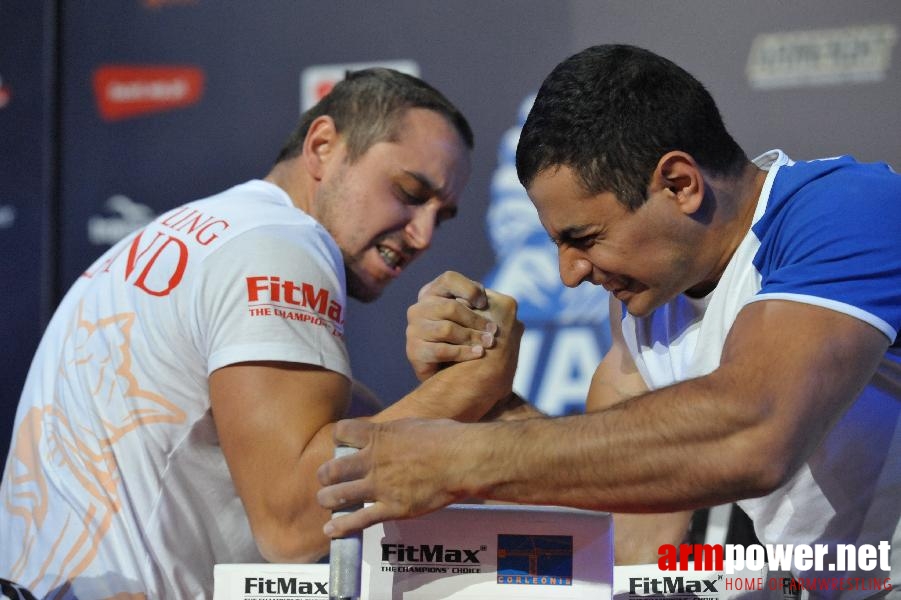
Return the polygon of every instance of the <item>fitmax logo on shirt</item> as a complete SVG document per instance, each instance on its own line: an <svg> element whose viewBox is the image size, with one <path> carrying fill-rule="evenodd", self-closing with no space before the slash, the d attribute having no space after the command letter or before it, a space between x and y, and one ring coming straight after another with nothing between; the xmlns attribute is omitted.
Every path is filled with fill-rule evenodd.
<svg viewBox="0 0 901 600"><path fill-rule="evenodd" d="M248 301L252 304L272 304L290 307L309 308L339 324L343 322L343 305L330 298L329 289L319 288L308 282L297 282L270 275L271 276L252 276L246 278Z"/></svg>

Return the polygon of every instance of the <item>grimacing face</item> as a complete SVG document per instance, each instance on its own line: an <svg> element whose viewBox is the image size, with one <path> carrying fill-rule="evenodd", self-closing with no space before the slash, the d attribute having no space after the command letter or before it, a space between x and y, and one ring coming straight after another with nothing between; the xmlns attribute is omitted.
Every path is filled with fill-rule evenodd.
<svg viewBox="0 0 901 600"><path fill-rule="evenodd" d="M318 191L316 218L335 239L343 255L349 295L365 302L376 299L388 284L401 274L406 267L429 247L436 229L442 221L453 217L470 172L470 152L453 126L442 115L429 110L416 108L408 110L401 120L398 140L376 142L351 164L346 159L333 161Z"/></svg>
<svg viewBox="0 0 901 600"><path fill-rule="evenodd" d="M635 316L644 316L692 286L696 267L690 245L691 238L690 220L663 192L651 193L643 206L631 212L609 192L592 195L586 193L572 169L566 165L546 169L537 175L528 189L529 195L538 210L540 221L558 248L560 278L566 286L574 287L585 281L603 287L625 305L626 309Z"/></svg>

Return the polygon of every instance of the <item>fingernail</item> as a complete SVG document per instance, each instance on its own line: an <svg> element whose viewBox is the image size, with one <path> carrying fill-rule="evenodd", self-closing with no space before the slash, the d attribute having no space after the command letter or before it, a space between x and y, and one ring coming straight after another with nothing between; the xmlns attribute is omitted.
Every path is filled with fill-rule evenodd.
<svg viewBox="0 0 901 600"><path fill-rule="evenodd" d="M471 347L472 351L472 353L478 356L482 356L484 354L484 350L483 346L479 345L476 345Z"/></svg>
<svg viewBox="0 0 901 600"><path fill-rule="evenodd" d="M331 537L331 535L335 532L335 528L329 520L323 527L323 533L327 536Z"/></svg>
<svg viewBox="0 0 901 600"><path fill-rule="evenodd" d="M498 327L497 323L489 321L486 325L485 330L487 332L493 335L494 334L498 331Z"/></svg>
<svg viewBox="0 0 901 600"><path fill-rule="evenodd" d="M475 308L484 309L488 307L487 297L485 296L483 290L483 294L476 299Z"/></svg>
<svg viewBox="0 0 901 600"><path fill-rule="evenodd" d="M493 347L494 343L494 336L490 333L481 333L481 339L482 343L485 348L489 348Z"/></svg>

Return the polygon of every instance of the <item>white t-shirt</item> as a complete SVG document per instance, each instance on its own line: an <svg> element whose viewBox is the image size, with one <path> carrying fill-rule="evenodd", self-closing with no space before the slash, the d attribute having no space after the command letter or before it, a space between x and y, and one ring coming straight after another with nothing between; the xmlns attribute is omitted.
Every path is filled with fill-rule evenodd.
<svg viewBox="0 0 901 600"><path fill-rule="evenodd" d="M860 319L883 333L892 342L873 378L803 466L783 487L764 497L738 502L754 522L756 532L762 543L830 544L830 553L823 565L835 564L835 544L874 545L884 540L901 549L901 343L898 338L901 316L901 178L884 165L865 165L845 157L797 163L775 150L756 159L758 166L769 170L751 228L735 252L714 291L701 300L680 296L642 320L626 314L623 319L623 336L639 370L651 390L710 373L717 368L727 335L742 307L752 302L775 299L818 305ZM867 580L888 577L884 572L858 571L799 574L811 578L861 578ZM863 597L873 593L872 586L867 590L817 590L815 597ZM892 552L892 573L901 577L901 552Z"/></svg>
<svg viewBox="0 0 901 600"><path fill-rule="evenodd" d="M314 364L352 377L343 336L346 296L343 262L335 242L317 222L294 206L285 192L273 184L256 180L170 211L109 250L75 283L58 308L39 346L22 394L0 495L0 574L29 587L40 597L64 589L63 598L100 599L120 593L146 594L146 598L203 598L211 596L214 563L262 561L220 449L210 410L208 375L217 368L243 361L270 360Z"/></svg>

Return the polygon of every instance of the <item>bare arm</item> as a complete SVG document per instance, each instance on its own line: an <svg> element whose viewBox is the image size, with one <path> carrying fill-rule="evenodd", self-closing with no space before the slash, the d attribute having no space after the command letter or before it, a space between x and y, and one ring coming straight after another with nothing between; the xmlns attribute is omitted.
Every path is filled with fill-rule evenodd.
<svg viewBox="0 0 901 600"><path fill-rule="evenodd" d="M313 562L327 552L329 540L320 534L321 526L331 515L315 502L316 483L315 473L320 464L332 456L334 445L332 438L332 423L342 417L350 399L350 382L343 376L331 371L306 365L270 362L231 365L213 372L210 378L210 391L213 415L220 441L233 481L247 513L258 548L267 560L275 562Z"/></svg>
<svg viewBox="0 0 901 600"><path fill-rule="evenodd" d="M614 513L614 558L616 564L643 564L656 562L661 544L679 544L684 540L694 511L679 511L675 512L638 514L634 513ZM648 389L627 348L622 334L620 302L611 296L609 309L612 345L599 365L592 379L586 402L586 412L596 412L610 408L631 398L647 393Z"/></svg>
<svg viewBox="0 0 901 600"><path fill-rule="evenodd" d="M215 371L210 378L211 403L222 449L261 553L267 560L279 562L311 562L328 552L328 539L322 533L322 526L331 514L316 503L315 495L319 488L315 470L334 453L333 423L346 413L352 384L339 374L312 366L274 362L236 364ZM431 376L414 391L367 419L375 423L408 417L457 419L476 422L499 403L508 406L522 326L516 321L514 300L488 293L482 318L496 323L490 350L478 360L461 363Z"/></svg>
<svg viewBox="0 0 901 600"><path fill-rule="evenodd" d="M376 429L358 421L342 421L336 429L338 440L364 449L353 457L328 462L318 473L326 486L318 497L325 507L364 500L373 504L327 525L330 536L383 520L422 514L463 496L531 503L550 503L623 512L667 512L707 506L770 493L790 477L809 455L871 377L889 342L878 330L848 315L800 303L772 300L749 304L737 317L725 345L720 367L709 375L634 397L601 411L580 416L467 425L448 421L403 421ZM416 455L397 468L405 447L417 447ZM462 458L452 462L438 460L449 453Z"/></svg>

